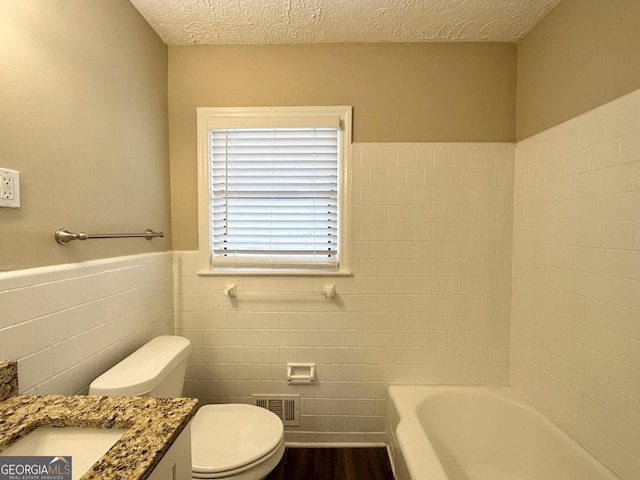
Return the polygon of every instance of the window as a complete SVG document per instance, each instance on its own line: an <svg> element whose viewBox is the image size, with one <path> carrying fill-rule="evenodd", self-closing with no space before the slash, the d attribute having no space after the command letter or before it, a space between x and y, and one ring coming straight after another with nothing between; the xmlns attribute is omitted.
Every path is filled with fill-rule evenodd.
<svg viewBox="0 0 640 480"><path fill-rule="evenodd" d="M261 108L198 108L200 273L336 273L346 271L346 166L350 143L351 107L267 107Z"/></svg>

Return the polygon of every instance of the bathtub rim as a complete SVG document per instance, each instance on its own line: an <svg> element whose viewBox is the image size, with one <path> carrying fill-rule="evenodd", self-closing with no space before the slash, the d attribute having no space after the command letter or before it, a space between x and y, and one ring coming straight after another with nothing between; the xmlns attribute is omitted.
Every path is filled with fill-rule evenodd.
<svg viewBox="0 0 640 480"><path fill-rule="evenodd" d="M508 400L518 407L530 412L551 428L574 448L586 455L586 460L615 480L622 478L583 445L575 440L550 418L541 412L539 408L520 393L512 385L480 385L425 384L421 385L393 385L386 388L389 400L398 414L399 420L395 427L395 435L401 451L399 452L412 480L450 480L427 434L424 430L418 415L418 407L432 397L445 393L454 392L458 394L463 393L469 393L486 397L499 397L501 401ZM415 442L415 438L421 438L427 441ZM408 457L412 458L410 462L406 462ZM426 477L424 472L429 472Z"/></svg>
<svg viewBox="0 0 640 480"><path fill-rule="evenodd" d="M520 406L531 406L530 402L528 402L510 386L464 385L393 385L388 388L388 394L398 413L399 421L395 428L395 433L403 458L403 462L412 479L424 479L427 471L429 480L450 480L437 453L424 430L418 415L418 407L429 398L447 392L468 392L477 395L500 397L508 397ZM424 438L426 436L426 444L414 441L417 438ZM408 457L412 458L410 462L406 462Z"/></svg>

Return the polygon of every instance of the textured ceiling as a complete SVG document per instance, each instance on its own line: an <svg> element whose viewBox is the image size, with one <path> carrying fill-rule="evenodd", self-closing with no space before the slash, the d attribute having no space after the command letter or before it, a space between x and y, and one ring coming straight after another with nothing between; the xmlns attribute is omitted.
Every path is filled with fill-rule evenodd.
<svg viewBox="0 0 640 480"><path fill-rule="evenodd" d="M434 42L489 41L510 42L519 40L561 0L129 0L168 45L219 44L320 43L351 42Z"/></svg>

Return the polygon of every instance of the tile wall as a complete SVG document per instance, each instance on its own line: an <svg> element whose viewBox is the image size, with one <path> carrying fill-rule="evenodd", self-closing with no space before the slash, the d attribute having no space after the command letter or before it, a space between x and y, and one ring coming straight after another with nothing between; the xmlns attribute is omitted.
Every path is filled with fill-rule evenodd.
<svg viewBox="0 0 640 480"><path fill-rule="evenodd" d="M535 403L566 431L627 480L640 478L640 95L638 91L519 143L517 147L515 176L511 378L512 385Z"/></svg>
<svg viewBox="0 0 640 480"><path fill-rule="evenodd" d="M20 393L48 393L71 394L85 392L90 382L101 373L154 336L173 332L172 252L139 255L73 264L29 269L0 273L0 360L18 360Z"/></svg>
<svg viewBox="0 0 640 480"><path fill-rule="evenodd" d="M251 402L251 394L299 393L301 397L301 426L287 428L287 442L342 443L381 443L385 442L386 387L398 383L428 383L500 384L509 382L509 322L514 144L355 144L350 172L352 277L198 277L196 252L175 252L176 333L189 337L195 346L187 374L186 393L205 402ZM315 385L289 386L285 378L286 362L316 362L319 382ZM335 284L338 296L332 301L321 297L324 284ZM237 284L238 296L234 300L222 294L227 283Z"/></svg>
<svg viewBox="0 0 640 480"><path fill-rule="evenodd" d="M637 478L640 463L640 91L516 144L354 144L351 169L351 277L198 277L196 252L170 252L0 273L0 360L18 360L22 393L82 393L93 378L153 336L174 331L190 338L194 345L185 393L209 402L250 401L251 393L299 393L301 397L301 427L287 427L287 441L306 443L381 443L385 441L386 386L401 383L510 383L626 480ZM284 379L286 362L316 362L319 382L314 386L289 386ZM326 301L320 294L325 284L335 284L338 296ZM237 283L239 296L234 300L222 294L226 284Z"/></svg>

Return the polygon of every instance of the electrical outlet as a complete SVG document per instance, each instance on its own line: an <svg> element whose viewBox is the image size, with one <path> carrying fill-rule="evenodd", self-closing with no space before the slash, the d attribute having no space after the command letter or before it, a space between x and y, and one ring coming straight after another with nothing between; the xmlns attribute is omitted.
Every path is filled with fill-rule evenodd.
<svg viewBox="0 0 640 480"><path fill-rule="evenodd" d="M5 169L0 169L0 207L19 208L20 206L20 189L19 172Z"/></svg>
<svg viewBox="0 0 640 480"><path fill-rule="evenodd" d="M0 197L6 200L15 200L15 195L14 178L6 176L2 176L1 190Z"/></svg>

